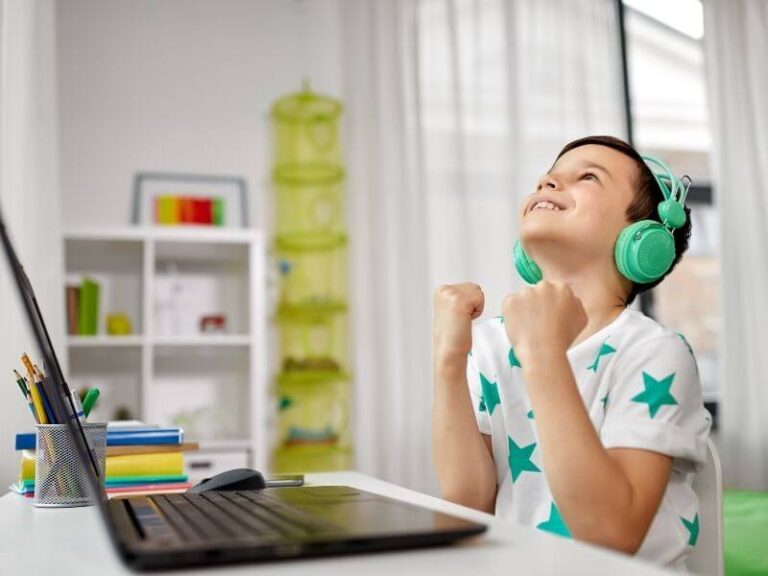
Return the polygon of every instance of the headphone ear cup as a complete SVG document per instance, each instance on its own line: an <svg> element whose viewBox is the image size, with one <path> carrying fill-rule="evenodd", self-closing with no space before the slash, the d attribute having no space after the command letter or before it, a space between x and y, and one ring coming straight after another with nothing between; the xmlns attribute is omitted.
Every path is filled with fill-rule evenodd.
<svg viewBox="0 0 768 576"><path fill-rule="evenodd" d="M621 274L633 282L640 284L647 284L659 279L668 271L676 255L674 239L671 233L660 223L650 220L643 220L632 224L624 228L616 241L614 253L616 265Z"/></svg>
<svg viewBox="0 0 768 576"><path fill-rule="evenodd" d="M540 269L536 263L528 256L519 240L516 240L513 251L516 270L523 280L529 284L535 284L539 282L543 276Z"/></svg>

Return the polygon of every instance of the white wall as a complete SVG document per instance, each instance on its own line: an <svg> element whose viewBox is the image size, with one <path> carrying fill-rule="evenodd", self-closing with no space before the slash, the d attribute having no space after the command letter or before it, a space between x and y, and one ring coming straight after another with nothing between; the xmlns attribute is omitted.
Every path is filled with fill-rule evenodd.
<svg viewBox="0 0 768 576"><path fill-rule="evenodd" d="M58 4L58 49L61 164L65 227L88 225L125 225L130 223L133 173L140 170L233 174L246 177L250 189L251 221L262 224L269 220L271 191L267 188L270 165L269 109L274 99L300 88L302 77L309 74L314 90L338 96L342 81L340 60L337 0L68 0Z"/></svg>
<svg viewBox="0 0 768 576"><path fill-rule="evenodd" d="M64 336L63 296L61 274L62 250L60 239L60 212L56 142L55 89L54 0L6 0L2 6L2 75L0 92L0 202L11 239L33 285L53 343L60 351ZM34 430L33 419L24 404L20 391L12 381L12 368L22 369L19 356L26 351L37 360L41 360L22 312L17 288L11 281L4 255L0 255L0 494L18 477L18 455L13 449L16 432Z"/></svg>

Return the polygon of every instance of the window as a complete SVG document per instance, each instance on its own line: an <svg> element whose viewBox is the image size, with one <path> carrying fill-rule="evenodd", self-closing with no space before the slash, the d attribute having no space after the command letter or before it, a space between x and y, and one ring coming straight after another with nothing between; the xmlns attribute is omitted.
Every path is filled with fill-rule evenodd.
<svg viewBox="0 0 768 576"><path fill-rule="evenodd" d="M643 153L662 157L677 174L688 174L694 182L688 197L693 223L689 250L673 272L644 301L644 309L665 325L683 334L695 351L706 403L716 419L716 405L718 398L718 375L720 320L719 214L713 200L710 157L712 141L707 105L704 63L702 6L700 0L678 0L674 2L659 0L623 0L629 92L634 145Z"/></svg>

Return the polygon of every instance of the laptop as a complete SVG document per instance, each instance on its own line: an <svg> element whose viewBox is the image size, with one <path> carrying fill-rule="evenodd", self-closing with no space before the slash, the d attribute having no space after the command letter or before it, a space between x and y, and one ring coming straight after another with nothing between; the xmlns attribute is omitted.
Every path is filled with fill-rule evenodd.
<svg viewBox="0 0 768 576"><path fill-rule="evenodd" d="M32 287L12 245L0 212L0 232L4 251L49 378L56 392L49 398L55 413L68 415L66 421L75 444L78 462L87 477L87 489L96 504L111 540L123 561L132 568L142 570L249 562L399 549L445 544L484 532L487 526L346 486L264 488L260 490L220 491L193 493L160 494L107 499L97 464L79 421Z"/></svg>

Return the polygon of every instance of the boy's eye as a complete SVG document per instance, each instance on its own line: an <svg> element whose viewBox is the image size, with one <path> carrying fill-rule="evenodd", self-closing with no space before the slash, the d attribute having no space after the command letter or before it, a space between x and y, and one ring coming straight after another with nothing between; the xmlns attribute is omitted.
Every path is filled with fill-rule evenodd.
<svg viewBox="0 0 768 576"><path fill-rule="evenodd" d="M595 173L591 172L587 172L582 175L581 179L597 181L599 182L599 179Z"/></svg>

